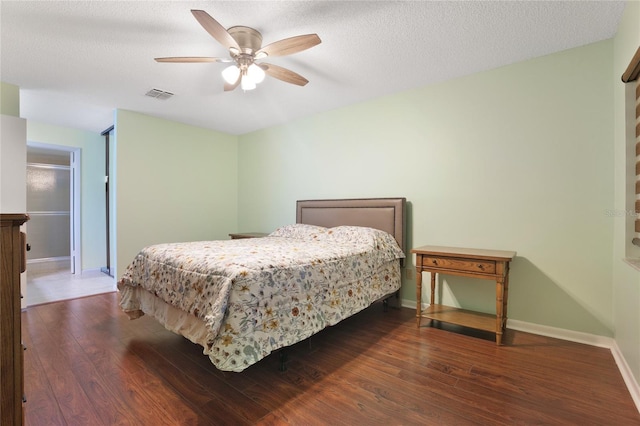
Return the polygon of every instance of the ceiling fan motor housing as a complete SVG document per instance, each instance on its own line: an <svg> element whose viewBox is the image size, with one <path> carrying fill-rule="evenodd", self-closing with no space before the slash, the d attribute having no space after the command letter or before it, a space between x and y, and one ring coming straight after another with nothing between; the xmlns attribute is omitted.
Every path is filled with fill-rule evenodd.
<svg viewBox="0 0 640 426"><path fill-rule="evenodd" d="M249 55L253 54L261 48L262 42L262 34L253 28L242 26L235 26L228 29L227 31L236 42L237 42L241 49L241 53L249 54Z"/></svg>

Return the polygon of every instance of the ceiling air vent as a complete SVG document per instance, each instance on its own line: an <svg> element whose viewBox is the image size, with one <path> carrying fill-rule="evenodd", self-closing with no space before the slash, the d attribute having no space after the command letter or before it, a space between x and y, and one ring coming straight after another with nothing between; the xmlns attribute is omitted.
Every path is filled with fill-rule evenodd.
<svg viewBox="0 0 640 426"><path fill-rule="evenodd" d="M161 100L166 100L170 98L174 95L173 93L154 88L150 90L144 95Z"/></svg>

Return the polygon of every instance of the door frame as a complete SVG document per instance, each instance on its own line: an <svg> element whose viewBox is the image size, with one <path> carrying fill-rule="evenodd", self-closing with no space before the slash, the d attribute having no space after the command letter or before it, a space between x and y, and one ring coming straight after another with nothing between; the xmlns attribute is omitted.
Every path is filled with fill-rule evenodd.
<svg viewBox="0 0 640 426"><path fill-rule="evenodd" d="M112 277L115 277L115 269L113 265L112 250L111 235L113 231L112 224L112 216L111 211L113 207L111 201L111 169L112 165L110 161L111 153L111 144L114 142L110 136L115 130L115 126L113 125L103 131L101 134L105 139L105 196L106 230L106 266L101 268L102 272Z"/></svg>
<svg viewBox="0 0 640 426"><path fill-rule="evenodd" d="M70 156L70 266L72 274L82 273L81 244L81 149L79 148L31 141L27 141L27 149L31 147L63 152L68 152Z"/></svg>

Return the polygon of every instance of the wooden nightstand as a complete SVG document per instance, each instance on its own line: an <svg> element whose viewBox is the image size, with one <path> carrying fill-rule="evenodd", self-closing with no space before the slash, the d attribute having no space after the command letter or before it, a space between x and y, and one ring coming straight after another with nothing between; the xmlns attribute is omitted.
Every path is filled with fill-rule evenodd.
<svg viewBox="0 0 640 426"><path fill-rule="evenodd" d="M246 232L248 233L230 233L229 236L233 239L259 238L264 237L268 235L268 233L250 232Z"/></svg>
<svg viewBox="0 0 640 426"><path fill-rule="evenodd" d="M423 246L412 250L416 255L416 295L417 305L416 310L417 326L420 327L422 318L427 318L496 333L496 344L501 345L507 317L508 281L509 263L515 256L517 252L507 251L431 246ZM465 310L435 303L435 286L437 273L487 279L496 281L496 314L494 315ZM431 283L430 306L421 312L422 288L422 272L431 272Z"/></svg>

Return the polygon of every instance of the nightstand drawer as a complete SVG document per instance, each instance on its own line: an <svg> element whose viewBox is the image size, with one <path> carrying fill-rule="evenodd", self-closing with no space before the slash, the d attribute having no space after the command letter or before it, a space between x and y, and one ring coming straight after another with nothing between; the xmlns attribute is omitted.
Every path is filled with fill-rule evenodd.
<svg viewBox="0 0 640 426"><path fill-rule="evenodd" d="M434 268L435 267L439 268L456 270L476 272L482 273L495 274L496 269L495 262L471 259L441 257L435 256L422 256L422 267L429 268L429 267Z"/></svg>

